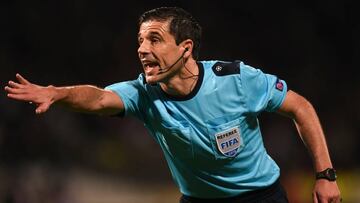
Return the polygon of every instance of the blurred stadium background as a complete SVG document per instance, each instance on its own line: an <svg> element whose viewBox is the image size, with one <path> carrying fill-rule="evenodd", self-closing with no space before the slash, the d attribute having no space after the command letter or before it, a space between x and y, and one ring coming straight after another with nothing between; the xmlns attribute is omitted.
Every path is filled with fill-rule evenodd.
<svg viewBox="0 0 360 203"><path fill-rule="evenodd" d="M235 3L220 1L213 2L205 1L104 1L92 2L84 0L68 1L39 1L5 0L0 3L0 80L3 87L19 72L32 81L44 85L92 84L103 87L114 82L136 78L141 70L137 58L137 17L146 10L161 6L180 6L192 13L204 28L200 59L241 60L266 72L273 73L286 80L290 88L302 94L312 102L317 110L326 133L333 162L338 171L339 183L345 202L360 202L360 162L358 157L360 140L360 90L359 77L356 73L360 56L360 37L359 13L354 1L317 0L313 1L239 1ZM0 202L9 203L95 203L134 202L177 203L180 195L173 183L160 149L137 120L130 118L122 119L72 113L59 108L54 108L44 115L35 115L33 106L7 99L4 90L0 97ZM269 152L282 169L282 182L286 187L291 202L299 203L310 202L312 186L314 182L311 160L299 137L292 122L279 116L264 113L260 118L265 142Z"/></svg>

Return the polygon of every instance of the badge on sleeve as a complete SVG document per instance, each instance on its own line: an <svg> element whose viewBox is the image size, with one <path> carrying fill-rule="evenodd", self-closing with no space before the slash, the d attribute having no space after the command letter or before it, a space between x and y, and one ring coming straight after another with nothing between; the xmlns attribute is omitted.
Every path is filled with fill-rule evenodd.
<svg viewBox="0 0 360 203"><path fill-rule="evenodd" d="M239 127L234 127L232 128L219 133L215 134L216 142L217 142L217 146L220 152L224 155L228 157L234 157L236 156L239 149L243 142L241 138L240 133Z"/></svg>
<svg viewBox="0 0 360 203"><path fill-rule="evenodd" d="M278 78L277 78L275 86L277 90L282 91L283 91L284 85L282 81Z"/></svg>

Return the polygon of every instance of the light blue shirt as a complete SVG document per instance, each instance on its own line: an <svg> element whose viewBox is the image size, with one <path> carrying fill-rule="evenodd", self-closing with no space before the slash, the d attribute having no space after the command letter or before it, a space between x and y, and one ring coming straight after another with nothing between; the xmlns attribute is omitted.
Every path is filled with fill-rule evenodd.
<svg viewBox="0 0 360 203"><path fill-rule="evenodd" d="M238 61L233 62L213 61L200 61L198 81L193 91L185 97L175 98L163 92L159 85L147 85L144 74L140 74L137 80L122 82L105 87L117 93L124 103L125 109L124 115L134 116L142 121L151 134L159 144L163 151L174 180L183 194L194 197L205 198L218 198L234 196L271 185L279 178L280 172L279 167L267 153L264 147L257 117L262 111L275 111L281 105L285 98L287 90L286 83L273 75L265 74L261 71Z"/></svg>

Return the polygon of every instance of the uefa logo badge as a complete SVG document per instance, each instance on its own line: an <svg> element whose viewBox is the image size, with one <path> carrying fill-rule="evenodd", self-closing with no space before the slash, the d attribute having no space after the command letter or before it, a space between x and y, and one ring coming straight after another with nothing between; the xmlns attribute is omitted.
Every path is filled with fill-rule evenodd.
<svg viewBox="0 0 360 203"><path fill-rule="evenodd" d="M219 72L222 70L222 67L218 65L218 67L217 65L215 69L218 73Z"/></svg>

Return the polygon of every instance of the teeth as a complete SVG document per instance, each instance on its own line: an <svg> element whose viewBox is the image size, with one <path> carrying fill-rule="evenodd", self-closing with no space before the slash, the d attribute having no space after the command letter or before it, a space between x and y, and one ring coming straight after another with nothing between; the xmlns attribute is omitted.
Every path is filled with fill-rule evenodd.
<svg viewBox="0 0 360 203"><path fill-rule="evenodd" d="M150 62L152 63L148 63L144 64L144 67L153 67L158 66L158 63L154 62Z"/></svg>

